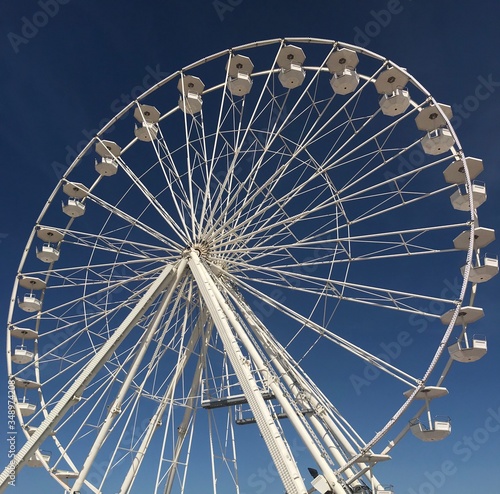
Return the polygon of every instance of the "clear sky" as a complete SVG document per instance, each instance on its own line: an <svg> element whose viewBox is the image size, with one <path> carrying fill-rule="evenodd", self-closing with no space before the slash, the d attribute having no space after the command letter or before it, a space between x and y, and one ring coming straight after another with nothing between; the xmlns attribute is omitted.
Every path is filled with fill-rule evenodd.
<svg viewBox="0 0 500 494"><path fill-rule="evenodd" d="M35 2L2 2L0 9L1 168L0 209L3 213L0 225L0 319L6 320L12 285L23 250L37 216L65 168L106 119L111 117L144 89L169 74L198 59L229 47L263 39L299 36L332 39L357 44L393 60L416 77L437 99L454 107L455 125L466 155L482 157L486 169L479 178L487 183L488 199L480 211L480 223L499 232L500 184L499 142L500 132L500 31L497 26L500 8L495 0L442 0L324 1L204 0L172 1L42 0ZM394 485L398 494L494 492L500 484L500 338L497 331L500 324L500 276L480 287L477 303L487 313L479 331L488 336L489 354L478 363L454 368L446 384L451 391L444 411L453 418L453 435L438 444L423 444L410 437L391 453L395 459L382 467L380 476ZM12 492L55 492L53 481L41 470L29 474L26 467ZM361 412L389 418L394 409L371 409L367 393ZM2 396L7 396L6 364L0 370L4 383ZM7 399L0 397L0 415L6 416ZM0 444L0 464L6 463L5 444ZM267 483L265 492L282 492L271 483ZM498 254L498 241L487 250ZM0 355L5 355L3 337L0 341Z"/></svg>

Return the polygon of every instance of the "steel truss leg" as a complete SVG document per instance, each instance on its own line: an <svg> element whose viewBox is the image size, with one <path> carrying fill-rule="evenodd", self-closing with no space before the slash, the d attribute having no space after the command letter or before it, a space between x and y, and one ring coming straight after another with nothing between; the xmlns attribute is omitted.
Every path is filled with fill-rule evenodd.
<svg viewBox="0 0 500 494"><path fill-rule="evenodd" d="M14 467L18 472L23 468L27 461L38 449L43 442L51 433L54 428L74 404L75 400L79 400L84 390L108 360L116 349L122 342L161 293L174 282L185 267L185 262L181 261L179 265L175 267L169 263L164 269L109 339L103 345L100 349L82 370L68 390L57 403L45 419L0 475L0 493L4 491L8 485L10 473Z"/></svg>
<svg viewBox="0 0 500 494"><path fill-rule="evenodd" d="M226 352L250 407L255 417L257 424L285 488L287 494L306 494L307 490L290 449L277 426L273 417L265 402L260 389L252 373L249 363L242 353L234 333L235 328L234 321L229 318L231 311L227 305L219 302L220 293L211 276L200 259L196 251L192 249L188 263L217 330L220 336Z"/></svg>
<svg viewBox="0 0 500 494"><path fill-rule="evenodd" d="M267 329L251 309L231 287L227 287L228 291L241 310L242 315L259 341L271 357L278 372L297 401L302 402L305 409L312 408L316 412L308 417L316 430L325 443L330 453L341 469L347 464L347 459L358 454L339 428L327 413L322 403L315 395L314 391L308 383L303 374L297 371L297 365L290 365L283 347L271 337ZM370 467L360 462L359 465L362 470L356 473L350 468L345 469L346 483L352 487L360 486L362 484L356 479L365 472L372 485L380 486L378 480L368 471ZM339 446L332 440L332 435L345 452L340 451Z"/></svg>
<svg viewBox="0 0 500 494"><path fill-rule="evenodd" d="M297 412L297 403L292 403L292 397L282 389L277 376L272 368L265 362L242 326L234 312L229 306L220 291L216 288L215 295L226 316L232 325L246 350L248 351L251 358L263 376L267 379L267 383L286 414L289 420L299 435L308 450L322 471L331 488L332 494L345 494L350 491L344 487L335 474L332 469L333 464L328 457L328 454L303 415ZM245 307L236 298L235 302L241 312L244 313Z"/></svg>
<svg viewBox="0 0 500 494"><path fill-rule="evenodd" d="M98 453L102 446L107 436L115 418L121 413L121 405L134 379L144 357L166 311L181 277L186 264L184 258L180 264L175 277L164 295L157 312L150 323L141 340L139 350L126 374L126 377L113 403L109 408L108 415L100 427L99 432L79 474L72 488L73 492L79 493Z"/></svg>

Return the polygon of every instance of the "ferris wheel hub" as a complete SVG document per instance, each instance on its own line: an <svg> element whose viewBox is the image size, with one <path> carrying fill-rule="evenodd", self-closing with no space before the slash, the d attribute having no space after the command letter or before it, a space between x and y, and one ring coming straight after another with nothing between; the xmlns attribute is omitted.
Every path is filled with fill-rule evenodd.
<svg viewBox="0 0 500 494"><path fill-rule="evenodd" d="M211 247L208 241L204 240L197 242L192 244L192 245L187 247L186 251L189 253L193 250L197 251L198 255L203 258L207 258L209 256L211 249Z"/></svg>

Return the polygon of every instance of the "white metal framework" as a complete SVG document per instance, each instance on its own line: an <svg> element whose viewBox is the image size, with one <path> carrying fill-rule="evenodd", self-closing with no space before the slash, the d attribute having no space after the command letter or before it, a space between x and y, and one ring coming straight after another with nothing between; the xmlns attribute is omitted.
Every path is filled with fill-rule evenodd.
<svg viewBox="0 0 500 494"><path fill-rule="evenodd" d="M296 38L255 43L217 53L174 73L144 93L109 122L77 157L45 205L23 254L10 305L7 341L8 370L15 387L16 412L27 441L0 477L0 492L7 486L11 467L43 466L64 491L102 493L244 492L260 470L270 461L287 494L373 492L392 492L373 475L373 469L410 430L424 441L442 439L452 431L448 420L431 418L430 401L449 392L441 385L452 363L478 360L486 351L486 339L467 336L467 327L482 318L483 310L474 306L477 285L498 273L498 259L479 254L494 237L493 230L478 226L477 209L486 199L486 188L471 182L482 170L481 160L464 156L450 122L451 108L437 102L405 69L369 51L335 41ZM425 399L425 407L413 407L415 399ZM451 336L450 356L445 351Z"/></svg>

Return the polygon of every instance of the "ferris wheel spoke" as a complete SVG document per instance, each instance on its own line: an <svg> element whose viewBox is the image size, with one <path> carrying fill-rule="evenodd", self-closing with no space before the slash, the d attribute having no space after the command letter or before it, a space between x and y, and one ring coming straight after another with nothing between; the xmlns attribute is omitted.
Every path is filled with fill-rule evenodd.
<svg viewBox="0 0 500 494"><path fill-rule="evenodd" d="M275 202L257 201L257 209L251 213L248 213L244 221L240 222L239 227L242 228L250 224L254 221L258 223L260 217L262 217L266 212L272 208L279 208L283 210L290 198L296 199L305 190L303 185L306 180L301 180L302 177L298 177L295 184L290 190L290 192L284 197L276 198ZM324 203L315 207L319 209L322 207L325 208L331 205L334 205L336 201L328 198ZM275 183L291 170L289 166L287 169L282 169L282 177L275 177ZM272 197L272 187L268 187L268 191L264 189L266 193L266 197ZM269 215L265 220L267 225L273 216ZM244 203L240 205L239 210L243 211ZM305 215L303 213L296 218L303 216ZM295 166L299 167L300 162ZM304 209L308 212L308 207ZM248 203L247 199L244 200ZM274 221L273 224L277 225Z"/></svg>
<svg viewBox="0 0 500 494"><path fill-rule="evenodd" d="M178 243L160 233L156 230L138 220L134 217L130 215L109 203L99 197L89 193L88 198L112 214L122 219L132 227L136 227L154 238L162 241L171 248L177 248L181 246Z"/></svg>
<svg viewBox="0 0 500 494"><path fill-rule="evenodd" d="M233 192L227 195L226 208L221 216L220 223L223 223L222 230L231 230L233 226L238 223L242 215L246 215L249 213L243 207L244 197L235 199L236 194ZM234 174L228 184L228 190L236 188L238 189L242 187L246 178L245 176L243 181L238 180L238 178ZM255 166L255 154L251 160L251 167ZM247 188L251 189L253 181L248 181ZM265 166L266 162L262 162L260 166ZM273 156L271 156L267 159L272 160ZM231 186L235 183L234 187Z"/></svg>
<svg viewBox="0 0 500 494"><path fill-rule="evenodd" d="M267 294L240 280L237 284L248 292L259 296L259 298L289 317L334 343L345 350L362 359L378 367L399 380L407 384L412 385L411 383L418 383L419 379L408 374L398 368L355 345L322 326L316 323L309 318L301 315L292 309L268 296Z"/></svg>
<svg viewBox="0 0 500 494"><path fill-rule="evenodd" d="M166 189L169 193L178 216L182 224L185 236L189 236L189 229L184 220L184 212L190 209L190 199L182 184L182 175L177 168L175 160L160 127L157 140L151 142L157 156L158 163L166 183ZM160 151L163 151L164 155L163 157ZM165 192L162 189L161 193Z"/></svg>
<svg viewBox="0 0 500 494"><path fill-rule="evenodd" d="M223 217L225 222L231 210L229 201L231 195L227 192L233 189L234 183L237 183L236 168L241 163L236 159L237 152L235 149L235 158L226 165L228 170L222 183L215 174L211 176L211 181L207 187L207 190L214 189L215 202L216 208L215 208L211 206L212 211L206 225L206 232L204 233L210 234L214 227L213 218L217 208L220 208L220 216ZM241 159L242 160L245 155L244 153Z"/></svg>
<svg viewBox="0 0 500 494"><path fill-rule="evenodd" d="M412 244L414 240L428 233L440 232L448 230L461 229L467 227L468 223L457 223L455 224L444 224L440 225L419 227L415 228L390 231L385 231L374 234L367 234L333 239L332 242L375 243L389 243L401 246L407 250L409 246L416 247L421 250L428 250L431 248L422 245ZM318 241L313 241L308 244L313 245L318 244ZM391 240L391 237L397 238L397 241ZM406 235L406 241L404 238Z"/></svg>
<svg viewBox="0 0 500 494"><path fill-rule="evenodd" d="M380 199L375 205L369 204L364 208L364 211L359 211L357 216L353 218L350 224L354 225L359 223L396 210L403 207L407 207L413 204L449 190L451 187L444 187L444 188L431 192L423 192L399 191L396 193L390 193L376 194L360 199L368 201L375 199Z"/></svg>
<svg viewBox="0 0 500 494"><path fill-rule="evenodd" d="M280 227L277 231L272 231L272 227L268 228L270 221L269 216L255 221L251 225L251 229L249 229L250 224L247 223L246 227L239 231L237 237L239 242L243 241L246 237L252 237L256 246L260 245L266 240L268 244L274 241L280 242L283 237L290 237L297 242L301 241L291 229L292 221L287 221L288 219L287 212L279 208L278 208L271 217L273 218ZM221 237L221 247L225 245L224 241L224 237ZM268 197L271 202L273 199L271 193Z"/></svg>
<svg viewBox="0 0 500 494"><path fill-rule="evenodd" d="M177 233L180 238L189 238L189 227L184 219L185 213L190 211L192 207L191 199L184 187L183 179L187 173L180 173L176 164L176 160L160 127L157 127L157 133L155 137L150 136L150 141L156 160L155 164L144 174L140 177L135 176L130 170L129 174L134 182L141 188L141 179L145 181L152 172L159 167L161 176L165 182L166 186L154 197L155 201L153 204L157 210L161 209L160 214L165 216L169 225L173 227L175 232L176 221L166 210L160 203L159 197L163 194L168 194L172 201L174 208L177 213L182 229L177 229ZM147 187L144 187L143 193L151 200L152 194L148 194ZM142 107L138 104L138 109L142 112ZM155 183L155 189L159 184Z"/></svg>
<svg viewBox="0 0 500 494"><path fill-rule="evenodd" d="M304 250L309 249L323 249L340 245L349 244L353 249L352 253L345 252L349 259L375 258L380 254L397 256L401 254L409 254L425 252L441 253L450 249L442 249L437 246L425 245L421 239L419 243L415 241L421 237L450 229L462 229L467 227L468 223L460 223L450 225L431 226L387 232L354 236L339 237L338 227L316 235L309 239L301 239L297 242L288 243L290 234L275 234L281 241L264 245L264 242L248 248L259 259L267 259L282 254L290 249ZM248 249L242 249L232 245L231 250L236 254L244 254ZM273 238L273 236L268 236L263 239ZM289 223L297 224L296 220ZM263 229L262 234L267 230Z"/></svg>
<svg viewBox="0 0 500 494"><path fill-rule="evenodd" d="M386 288L357 284L330 278L326 278L309 275L303 272L281 270L274 267L270 268L260 267L258 272L270 275L267 279L263 277L257 278L258 283L265 285L279 287L289 290L319 295L329 298L339 299L364 304L375 305L379 307L417 314L427 317L439 318L441 314L426 313L411 304L418 304L425 300L442 303L452 307L457 304L457 300L452 300ZM246 278L245 273L242 269L239 277L250 280L257 277ZM247 268L254 270L253 265Z"/></svg>
<svg viewBox="0 0 500 494"><path fill-rule="evenodd" d="M342 133L347 130L348 127L352 127L355 132L357 128L353 124L353 117L354 111L357 107L358 101L360 96L366 88L370 86L370 81L375 79L380 72L384 69L385 64L383 64L378 68L369 76L362 77L363 83L354 91L352 95L343 102L339 106L314 133L311 130L306 136L308 145L315 142L317 139L321 139L328 135L328 128L333 122L337 122L340 116L344 114L347 116L347 121L340 125L343 127ZM332 149L338 149L339 140L332 147ZM354 108L349 112L350 106Z"/></svg>
<svg viewBox="0 0 500 494"><path fill-rule="evenodd" d="M213 225L212 229L216 227L220 229L228 228L227 224L233 220L233 216L228 219L228 215L230 211L238 211L242 210L242 205L237 204L238 199L241 202L240 196L245 194L245 190L251 188L259 171L265 163L262 158L258 157L256 151L263 146L260 139L253 130L247 127L242 137L243 142L250 139L251 145L247 144L247 150L240 155L240 151L237 147L235 151L235 157L231 164L225 179L219 189L219 197L216 201L216 205L222 204L222 193L226 194L225 206L220 217ZM242 180L238 180L236 174L236 167L244 158L250 166L251 173L247 173ZM266 159L273 159L271 156Z"/></svg>
<svg viewBox="0 0 500 494"><path fill-rule="evenodd" d="M343 201L349 201L357 198L369 192L394 184L396 190L392 190L393 193L403 191L407 188L410 188L412 179L416 177L419 174L431 168L442 164L446 160L442 158L420 166L418 166L408 171L399 173L398 175L391 173L387 179L367 186L356 191L352 191L349 195L342 195L349 187L344 187L339 193ZM385 160L381 167L388 163L400 155L397 155ZM399 185L401 181L404 185ZM448 186L444 188L451 188Z"/></svg>
<svg viewBox="0 0 500 494"><path fill-rule="evenodd" d="M122 158L118 158L121 167L134 185L140 193L148 202L159 215L177 235L181 239L185 238L185 232L182 231L169 213L165 209L158 199L152 194L142 180ZM106 208L126 220L132 220L132 223L135 227L134 219L125 213L112 206L105 203L104 201L93 194L89 193L88 197L101 206ZM171 243L173 239L168 239L166 243ZM162 235L161 239L166 239Z"/></svg>
<svg viewBox="0 0 500 494"><path fill-rule="evenodd" d="M405 244L387 243L383 244L389 247L381 247L371 252L370 254L364 253L357 256L348 253L347 249L340 243L334 248L334 252L332 255L332 249L315 246L314 251L314 256L309 257L301 260L300 264L305 272L308 269L316 269L322 266L331 266L332 262L339 265L353 263L361 261L379 261L385 259L394 259L411 256L447 254L457 250L453 248L445 249L433 249L429 248L425 250L416 250L410 253L405 249L398 253L392 252L395 245L400 246ZM276 266L282 269L291 269L296 268L297 264L285 264L279 261L291 261L286 259L286 250L278 249L273 254L272 262L269 258L270 251L264 251L252 257L253 261L261 259L266 261L265 266L270 267ZM236 267L243 256L231 260L231 264ZM255 269L255 264L249 264L248 267ZM344 256L340 257L340 253L344 253ZM300 249L300 245L296 247Z"/></svg>
<svg viewBox="0 0 500 494"><path fill-rule="evenodd" d="M187 204L189 209L188 211L191 221L191 233L190 240L194 240L193 235L197 227L195 213L193 189L193 172L194 164L193 162L194 158L191 158L191 153L193 145L191 144L192 140L190 139L187 121L188 116L184 111L184 127L186 134L186 156L187 182L188 193L189 199ZM196 118L193 118L191 126L198 130ZM203 123L203 114L199 117Z"/></svg>
<svg viewBox="0 0 500 494"><path fill-rule="evenodd" d="M285 206L288 202L290 198L295 198L303 190L305 190L305 185L308 185L308 182L315 178L317 178L318 172L315 172L312 176L301 183L296 187L292 187L288 193L284 196L279 198L276 202L281 207ZM323 174L332 167L329 165L325 162L318 168L322 171L319 173ZM384 160L384 164L385 162L388 160ZM253 217L249 219L254 219Z"/></svg>
<svg viewBox="0 0 500 494"><path fill-rule="evenodd" d="M293 155L292 142L283 141L283 153L280 149L274 153L268 148L266 152L268 162L276 155L280 155L280 160L278 164L279 173L270 180L269 192L272 195L273 185L290 173L288 166L282 167L281 161ZM283 121L283 126L288 126L293 124L296 119L300 118L301 115L294 116L292 111L290 112L284 111L285 103L279 109L274 121L269 123L274 126L269 130L268 134L273 135L277 135L275 127L278 122ZM313 129L316 123L309 124L312 115L318 111L313 101L313 103L307 107L302 111L306 114L305 121L302 125L303 128L302 133L307 129ZM316 118L316 122L321 118L322 114L326 112L333 98L331 97L324 108ZM263 204L257 201L257 208L254 214L259 214ZM243 202L239 208L240 212L245 210L246 202ZM253 181L249 186L250 191L255 188ZM301 133L298 142L302 142L303 137ZM300 167L300 160L296 160L299 161L295 167L298 168ZM267 161L262 161L261 168ZM315 81L313 77L311 84ZM261 160L265 159L263 154ZM291 160L287 165L293 163ZM310 99L314 101L314 97ZM305 92L307 95L308 89ZM246 201L245 196L243 201ZM239 215L236 219L239 220ZM296 186L295 184L292 188Z"/></svg>
<svg viewBox="0 0 500 494"><path fill-rule="evenodd" d="M255 201L256 205L243 210L243 204L238 208L239 212L233 222L239 226L239 231L238 236L244 238L250 228L248 235L255 235L255 232L262 232L262 228L266 227L271 222L279 222L280 217L287 217L287 213L274 195L270 188L265 191L265 200ZM292 179L296 181L292 186L293 190L301 180L306 171L304 169L297 178ZM286 171L284 170L282 175L278 180L285 180L287 174L291 172L290 166ZM303 163L298 162L295 168L299 169ZM264 214L274 209L273 214ZM307 200L315 201L318 199L306 199ZM309 210L309 205L303 209ZM298 200L300 193L295 196ZM317 195L321 194L322 189ZM222 235L221 239L225 238ZM275 214L279 212L278 216Z"/></svg>
<svg viewBox="0 0 500 494"><path fill-rule="evenodd" d="M278 127L278 119L274 122L273 126L270 130L271 139L268 140L263 147L261 157L255 162L253 167L254 173L248 174L241 183L240 187L233 192L233 196L237 197L244 189L255 177L262 165L262 162L271 146L283 130L289 123L292 117L294 111L305 96L309 87L314 83L320 72L316 70L311 80L308 84L306 89L294 104L290 112L286 114ZM266 181L264 185L266 187L273 183L277 176L271 176L271 178ZM252 194L249 199L252 201L256 198ZM235 199L229 200L229 207ZM280 173L282 167L279 166L278 173ZM246 203L243 203L242 207L246 207ZM249 126L252 122L252 118L249 123ZM225 228L224 224L221 228ZM254 113L252 117L256 114Z"/></svg>
<svg viewBox="0 0 500 494"><path fill-rule="evenodd" d="M356 153L374 142L376 148L372 151L367 151L375 157L381 157L381 163L366 170L369 161L339 189L339 194L358 184L360 182L368 178L392 161L402 153L416 146L419 140L415 141L405 148L401 149L385 148L378 143L379 138L387 134L384 144L388 141L392 133L400 122L409 117L417 109L413 109L406 113L401 117L394 121L365 141L335 160L341 149L336 149L332 156L331 155L325 163L325 168L329 171L339 167L344 166L351 162L348 158L355 159ZM392 152L394 155L387 158L383 155L383 151ZM361 128L352 136L354 137L365 128ZM346 142L344 146L350 143Z"/></svg>
<svg viewBox="0 0 500 494"><path fill-rule="evenodd" d="M314 125L304 138L301 143L297 143L295 151L290 158L284 165L280 166L277 170L268 180L263 183L262 187L269 187L271 191L273 188L273 183L277 183L279 175L284 171L296 156L310 145L323 129L323 126L317 130L316 134L312 134L314 127ZM259 188L254 193L249 196L242 205L243 209L249 201L253 201L261 191ZM291 191L282 198L282 201L288 199L296 193ZM346 106L355 96L352 96L337 113L340 113L344 110ZM279 135L279 131L283 128L286 122L286 118L285 121L275 135ZM292 114L299 101L301 100L302 96L301 96L296 104L291 111ZM336 112L329 120L333 120L337 116ZM309 181L305 181L301 188L305 187ZM241 190L234 191L236 196L242 191ZM358 92L362 90L363 87L368 84L367 80L360 90ZM371 77L373 77L382 69L380 69ZM260 167L257 166L254 168L258 169ZM263 152L263 156L265 152L265 148ZM245 180L242 184L246 184ZM325 127L328 124L324 124Z"/></svg>
<svg viewBox="0 0 500 494"><path fill-rule="evenodd" d="M74 323L74 319L79 316L75 314L71 315L70 311L91 299L95 300L106 299L109 294L110 286L109 281L106 285L94 292L84 293L76 298L57 306L44 309L41 314L37 313L27 318L18 321L15 323L21 325L31 320L37 319L41 316L46 320L53 320L57 322L63 321L69 326ZM139 286L135 287L136 292L131 294L131 300L119 301L111 308L106 305L106 309L103 315L97 311L95 312L96 322L125 307L131 304L141 296L148 286L148 281L153 278L155 274L159 273L165 266L156 266L153 270L137 274L131 278L116 281L111 287L117 289L125 287L132 282L136 281L140 282ZM67 321L64 317L69 314ZM83 283L84 288L87 285Z"/></svg>
<svg viewBox="0 0 500 494"><path fill-rule="evenodd" d="M202 235L203 230L210 227L211 216L207 218L207 209L212 200L211 196L212 192L212 180L218 181L215 175L215 171L218 161L222 158L215 155L219 149L219 138L224 144L220 148L220 153L226 145L230 145L223 135L223 126L227 118L233 117L238 123L234 125L236 128L234 135L235 143L233 149L234 152L241 128L241 118L243 111L243 101L241 105L241 111L238 111L237 105L227 89L227 83L229 75L229 67L232 54L229 54L228 60L226 66L226 74L224 82L224 87L221 93L221 101L214 136L214 141L211 155L205 160L206 166L206 173L204 181L204 190L200 190L201 200L201 209L198 236ZM225 112L225 105L227 101L229 107ZM205 218L207 223L201 224ZM206 136L204 136L205 140L206 145ZM239 120L237 117L239 113Z"/></svg>
<svg viewBox="0 0 500 494"><path fill-rule="evenodd" d="M112 239L102 235L98 235L93 237L86 234L76 234L73 241L68 238L65 241L66 244L71 243L76 246L90 248L96 251L108 252L131 258L142 259L150 258L159 254L164 254L160 257L166 259L165 255L169 250L172 254L174 249L161 248L146 244L141 244L136 242L124 241L121 239Z"/></svg>
<svg viewBox="0 0 500 494"><path fill-rule="evenodd" d="M118 260L103 264L93 264L69 267L70 268L53 268L49 270L27 272L23 273L23 277L29 278L33 276L47 277L50 276L51 280L51 284L45 290L50 291L72 288L73 289L81 287L102 287L102 293L112 290L122 289L131 283L141 280L146 280L157 273L161 269L161 265L165 264L172 260L169 256L166 258L144 259ZM66 304L60 307L67 307Z"/></svg>
<svg viewBox="0 0 500 494"><path fill-rule="evenodd" d="M277 216L277 218L270 213L261 220L251 216L247 217L238 227L242 230L254 221L258 224L258 231L259 235L263 235L265 233L283 225L291 225L298 222L314 218L313 213L316 213L326 209L336 203L336 199L327 199L319 204L311 207L294 215L288 215L284 209L282 204L274 204L270 203L264 210L278 209L282 214ZM249 231L246 233L239 233L239 240L242 241L246 240L252 237L254 231ZM221 246L225 246L228 241L220 243ZM259 224L259 220L264 223ZM318 199L313 199L311 200L315 201ZM274 221L270 219L272 217Z"/></svg>
<svg viewBox="0 0 500 494"><path fill-rule="evenodd" d="M176 253L176 250L165 245L156 245L139 242L129 239L125 235L124 238L114 237L106 233L94 234L82 231L65 229L60 231L64 236L64 244L70 243L75 246L88 248L110 252L134 258L145 259L143 258L158 257L165 258L166 255Z"/></svg>
<svg viewBox="0 0 500 494"><path fill-rule="evenodd" d="M245 128L242 127L243 117L243 107L238 118L238 130L235 136L234 151L234 157L230 159L228 168L221 184L215 175L212 176L219 182L219 192L213 201L212 212L207 223L207 224L211 225L211 229L206 233L210 234L215 226L214 222L215 218L215 213L222 205L225 196L224 194L226 190L229 190L229 185L233 179L240 155L242 144L249 138L248 135L250 124ZM250 122L252 122L256 115L265 92L264 88L260 94L255 105L252 113L250 116ZM226 197L225 211L230 209L233 202L233 197ZM237 194L243 190L243 185L240 185L240 189L233 192ZM225 220L225 216L223 212L220 216L224 218L223 221ZM269 73L266 80L269 80L271 73Z"/></svg>

